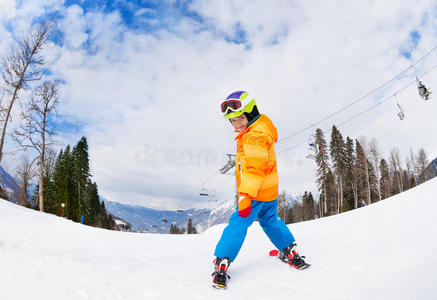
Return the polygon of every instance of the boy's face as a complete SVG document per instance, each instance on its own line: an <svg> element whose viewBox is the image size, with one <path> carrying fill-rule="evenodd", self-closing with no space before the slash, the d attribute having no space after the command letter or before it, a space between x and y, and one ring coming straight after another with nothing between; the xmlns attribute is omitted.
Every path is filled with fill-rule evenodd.
<svg viewBox="0 0 437 300"><path fill-rule="evenodd" d="M248 121L245 115L243 113L241 116L229 119L235 131L240 132L241 132L245 130L248 123Z"/></svg>

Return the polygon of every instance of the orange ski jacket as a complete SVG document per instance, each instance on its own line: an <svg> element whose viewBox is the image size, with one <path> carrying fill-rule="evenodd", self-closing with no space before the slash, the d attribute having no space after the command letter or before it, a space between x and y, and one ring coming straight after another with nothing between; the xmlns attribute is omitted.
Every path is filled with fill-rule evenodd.
<svg viewBox="0 0 437 300"><path fill-rule="evenodd" d="M274 145L278 139L277 130L270 119L266 115L261 115L257 120L236 136L237 143L236 162L236 176L238 192L239 196L246 196L253 200L264 201L272 201L278 198L278 177L276 159Z"/></svg>

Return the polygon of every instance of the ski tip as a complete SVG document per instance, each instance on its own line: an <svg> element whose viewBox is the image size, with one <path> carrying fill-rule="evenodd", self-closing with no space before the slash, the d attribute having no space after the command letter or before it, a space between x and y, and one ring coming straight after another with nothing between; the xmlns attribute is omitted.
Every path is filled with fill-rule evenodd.
<svg viewBox="0 0 437 300"><path fill-rule="evenodd" d="M216 289L226 290L227 288L227 286L225 285L217 284L213 284L212 287Z"/></svg>
<svg viewBox="0 0 437 300"><path fill-rule="evenodd" d="M275 250L271 250L269 253L269 256L278 256L279 252L278 250L274 249Z"/></svg>
<svg viewBox="0 0 437 300"><path fill-rule="evenodd" d="M311 265L312 264L305 263L304 265L296 269L299 270L304 270L310 267Z"/></svg>

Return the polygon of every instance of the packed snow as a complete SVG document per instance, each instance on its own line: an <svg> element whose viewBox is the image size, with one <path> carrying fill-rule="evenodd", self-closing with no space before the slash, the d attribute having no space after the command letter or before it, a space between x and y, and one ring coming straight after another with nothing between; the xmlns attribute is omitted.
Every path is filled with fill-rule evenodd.
<svg viewBox="0 0 437 300"><path fill-rule="evenodd" d="M238 257L228 270L231 277L228 290L216 290L211 287L212 262L214 248L225 225L216 225L199 235L169 235L116 232L84 226L62 218L21 207L6 201L0 201L0 299L165 299L375 299L437 299L437 182L437 178L408 191L372 205L336 216L295 224L289 226L298 241L300 252L313 265L305 271L294 270L267 254L273 247L257 223L250 228L244 245Z"/></svg>

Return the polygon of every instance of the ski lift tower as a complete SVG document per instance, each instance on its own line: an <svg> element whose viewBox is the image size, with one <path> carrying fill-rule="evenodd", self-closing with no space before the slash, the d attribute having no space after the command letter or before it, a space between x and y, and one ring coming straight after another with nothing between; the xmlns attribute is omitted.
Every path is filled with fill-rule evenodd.
<svg viewBox="0 0 437 300"><path fill-rule="evenodd" d="M218 171L222 174L234 175L232 174L226 173L230 170L235 167L236 161L236 155L234 154L229 154L227 153L228 160L226 164ZM237 183L235 180L235 195L234 197L235 201L235 205L239 204L238 203L238 194Z"/></svg>

